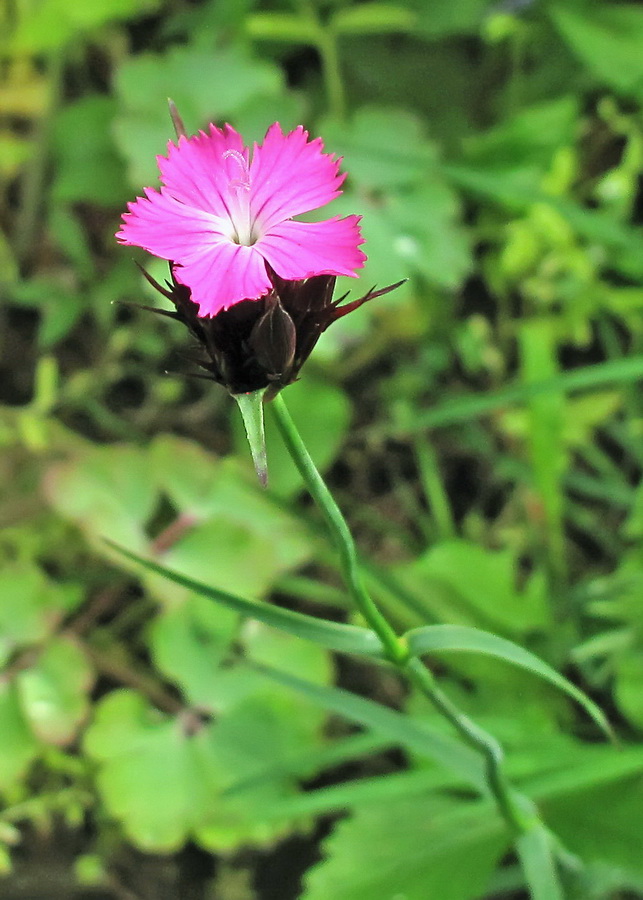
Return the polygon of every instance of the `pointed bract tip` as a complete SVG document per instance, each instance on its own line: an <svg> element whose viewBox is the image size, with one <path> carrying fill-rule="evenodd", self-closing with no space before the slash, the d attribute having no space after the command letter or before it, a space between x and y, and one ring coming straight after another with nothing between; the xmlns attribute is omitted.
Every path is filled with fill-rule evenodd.
<svg viewBox="0 0 643 900"><path fill-rule="evenodd" d="M268 484L268 472L264 425L263 400L266 387L255 391L233 395L240 409L251 451L255 471L262 487L266 488Z"/></svg>
<svg viewBox="0 0 643 900"><path fill-rule="evenodd" d="M175 130L177 141L183 136L187 137L187 132L185 126L174 101L170 98L168 98L168 106L171 119Z"/></svg>

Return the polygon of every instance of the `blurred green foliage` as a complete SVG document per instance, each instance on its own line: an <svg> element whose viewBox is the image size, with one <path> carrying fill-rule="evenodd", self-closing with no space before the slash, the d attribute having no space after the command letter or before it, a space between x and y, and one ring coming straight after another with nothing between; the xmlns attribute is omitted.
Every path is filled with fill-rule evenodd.
<svg viewBox="0 0 643 900"><path fill-rule="evenodd" d="M166 98L175 100L190 131L228 120L252 142L276 119L286 128L302 123L343 159L348 181L331 214L361 213L369 260L359 284L344 278L337 294L409 278L404 287L332 327L286 400L358 537L368 586L401 630L444 624L483 628L522 644L589 693L606 711L622 742L610 747L581 708L522 670L482 655L446 653L428 657L449 694L505 744L513 782L536 802L562 849L564 896L585 900L643 897L643 407L639 387L643 372L643 9L638 3L591 0L92 0L27 0L0 4L0 434L3 489L0 501L0 869L38 867L38 847L64 829L78 836L67 864L67 897L98 886L114 897L189 896L180 875L191 846L201 848L200 897L324 900L465 900L513 896L556 900L546 871L531 872L528 889L504 826L480 791L480 762L416 696L407 696L393 674L373 660L356 661L249 619L122 557L105 538L223 592L351 623L333 551L274 432L267 434L272 484L266 493L255 483L236 410L218 386L192 378L186 338L173 323L132 306L158 302L114 234L126 201L157 182L155 157L172 137ZM134 871L121 879L123 853L166 854L168 864L141 886ZM156 278L165 278L164 265L139 256Z"/></svg>

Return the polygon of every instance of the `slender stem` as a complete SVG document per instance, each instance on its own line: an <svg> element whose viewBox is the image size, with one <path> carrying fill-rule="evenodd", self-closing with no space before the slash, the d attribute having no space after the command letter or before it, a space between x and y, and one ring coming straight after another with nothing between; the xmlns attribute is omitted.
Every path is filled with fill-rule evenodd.
<svg viewBox="0 0 643 900"><path fill-rule="evenodd" d="M341 121L345 119L346 113L346 104L344 87L342 79L336 34L327 27L320 30L317 46L321 58L328 104L330 110L335 118Z"/></svg>
<svg viewBox="0 0 643 900"><path fill-rule="evenodd" d="M313 23L316 34L315 45L320 57L328 107L333 116L340 121L345 119L346 111L346 100L337 45L337 37L331 25L326 24L321 18L313 0L298 0L297 4L302 10L304 15Z"/></svg>
<svg viewBox="0 0 643 900"><path fill-rule="evenodd" d="M425 496L436 524L438 533L441 539L453 538L456 534L456 528L452 512L439 469L437 457L434 449L430 442L430 437L417 437L414 442L414 447L417 464Z"/></svg>
<svg viewBox="0 0 643 900"><path fill-rule="evenodd" d="M34 250L36 234L40 226L42 218L41 213L50 147L51 131L55 114L59 103L64 69L64 56L61 50L52 53L48 61L48 73L49 81L47 106L38 125L33 156L29 162L23 179L20 212L17 218L14 245L16 258L23 267L30 263Z"/></svg>
<svg viewBox="0 0 643 900"><path fill-rule="evenodd" d="M527 832L539 821L531 801L517 793L510 784L505 773L503 752L496 740L481 729L456 707L438 686L433 676L420 659L410 654L404 638L397 633L372 600L362 581L355 544L349 528L333 497L315 466L287 409L281 393L271 403L275 421L286 446L309 491L325 518L339 552L345 580L350 593L361 614L382 642L388 659L420 690L425 694L434 706L451 724L466 743L482 755L485 761L489 789L495 798L499 811L511 829L519 834Z"/></svg>
<svg viewBox="0 0 643 900"><path fill-rule="evenodd" d="M504 767L504 753L499 743L457 708L447 695L438 686L431 672L417 657L412 657L406 665L406 671L410 679L431 701L435 707L452 725L464 741L484 757L488 784L503 817L512 828L519 833L524 833L539 822L536 810L531 801L513 789L507 777Z"/></svg>
<svg viewBox="0 0 643 900"><path fill-rule="evenodd" d="M405 644L379 610L364 586L360 572L355 544L347 524L333 497L315 466L294 423L289 415L281 394L274 398L271 404L277 425L286 446L311 495L324 515L338 550L346 583L355 603L366 621L381 639L389 659L397 665L404 665L409 658L409 652Z"/></svg>

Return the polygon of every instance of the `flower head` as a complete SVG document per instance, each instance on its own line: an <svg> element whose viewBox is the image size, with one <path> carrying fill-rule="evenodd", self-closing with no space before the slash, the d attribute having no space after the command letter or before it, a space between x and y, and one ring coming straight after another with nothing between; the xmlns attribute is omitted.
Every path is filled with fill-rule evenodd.
<svg viewBox="0 0 643 900"><path fill-rule="evenodd" d="M181 134L176 145L169 141L167 157L157 157L163 185L159 191L149 188L129 206L117 238L124 244L139 246L172 263L174 282L189 288L191 301L198 307L198 317L212 317L246 300L254 301L274 291L273 273L282 281L302 281L320 276L353 275L367 257L358 247L363 241L359 227L360 216L336 217L316 223L293 222L292 217L319 208L337 197L344 177L338 173L340 160L324 152L321 138L311 140L301 125L285 135L277 122L270 127L261 146L255 143L251 153L240 136L229 124L221 129L213 125L191 138Z"/></svg>

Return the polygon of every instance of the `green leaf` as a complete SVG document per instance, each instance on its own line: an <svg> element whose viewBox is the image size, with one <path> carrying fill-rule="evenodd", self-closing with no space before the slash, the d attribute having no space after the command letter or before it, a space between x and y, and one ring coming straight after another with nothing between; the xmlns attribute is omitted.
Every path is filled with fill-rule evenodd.
<svg viewBox="0 0 643 900"><path fill-rule="evenodd" d="M516 171L523 167L536 166L543 176L551 165L553 156L561 147L572 143L577 125L579 100L577 96L569 94L518 111L486 131L473 134L464 141L464 149L467 160L472 164L488 172L499 172L506 169Z"/></svg>
<svg viewBox="0 0 643 900"><path fill-rule="evenodd" d="M552 392L533 396L529 402L529 425L527 437L535 488L543 510L543 539L548 547L552 568L563 578L565 573L564 494L561 488L561 482L567 463L567 455L563 439L563 430L566 417L565 394ZM522 378L526 384L532 384L546 377L556 378L558 368L557 359L557 336L554 323L547 319L534 319L520 324L519 339Z"/></svg>
<svg viewBox="0 0 643 900"><path fill-rule="evenodd" d="M171 605L152 621L149 631L149 646L156 668L178 687L192 706L208 710L218 708L220 698L221 664L229 651L231 643L238 631L238 616L223 609L206 598L196 594L189 594L182 603Z"/></svg>
<svg viewBox="0 0 643 900"><path fill-rule="evenodd" d="M169 579L195 593L208 598L234 611L301 638L311 641L329 649L369 656L378 657L383 656L383 650L379 640L374 633L364 628L327 621L266 603L262 603L239 597L201 583L152 561L143 558L110 541L105 541L108 545L128 559L148 570Z"/></svg>
<svg viewBox="0 0 643 900"><path fill-rule="evenodd" d="M605 5L598 3L588 3L578 7L570 4L550 4L548 8L549 14L564 39L584 63L601 82L623 92L633 93L639 97L643 95L643 61L640 50L643 39L643 11L635 5L612 3Z"/></svg>
<svg viewBox="0 0 643 900"><path fill-rule="evenodd" d="M464 782L475 787L482 792L486 792L486 781L482 763L479 755L455 739L444 735L424 723L417 722L402 714L342 689L319 686L282 671L265 666L257 666L258 671L275 682L299 692L312 703L362 725L412 751L422 758L431 760L445 767Z"/></svg>
<svg viewBox="0 0 643 900"><path fill-rule="evenodd" d="M413 30L417 18L410 9L392 4L376 2L366 2L356 6L341 8L335 12L331 19L331 26L338 35L353 35L357 36L375 34L388 34L398 32L409 32Z"/></svg>
<svg viewBox="0 0 643 900"><path fill-rule="evenodd" d="M73 740L89 709L88 694L93 682L93 672L84 653L71 640L60 637L55 643L49 644L31 667L22 671L16 679L25 717L35 734L42 740L48 743L65 745Z"/></svg>
<svg viewBox="0 0 643 900"><path fill-rule="evenodd" d="M559 796L542 804L544 817L566 848L587 862L603 862L636 874L639 878L643 877L643 861L640 850L643 843L643 830L640 812L643 805L643 773L632 777L588 787L582 791Z"/></svg>
<svg viewBox="0 0 643 900"><path fill-rule="evenodd" d="M85 751L99 763L98 786L109 813L121 822L129 838L139 847L149 852L171 852L180 848L193 827L207 814L209 806L215 802L202 731L191 740L187 725L180 718L170 719L152 710L144 699L131 691L115 691L100 703L85 739Z"/></svg>
<svg viewBox="0 0 643 900"><path fill-rule="evenodd" d="M290 43L315 45L319 38L320 30L315 21L307 16L282 13L270 10L270 12L257 11L247 16L245 27L247 34L253 39L258 40L281 41Z"/></svg>
<svg viewBox="0 0 643 900"><path fill-rule="evenodd" d="M413 432L430 428L441 427L486 415L510 405L521 404L538 395L553 392L571 393L580 390L590 390L608 385L631 383L643 378L643 355L620 358L577 368L559 375L527 384L513 385L496 391L452 397L428 411L418 413L413 423ZM406 426L396 429L394 433L406 433L410 429Z"/></svg>
<svg viewBox="0 0 643 900"><path fill-rule="evenodd" d="M485 0L460 0L456 3L451 0L434 0L429 4L421 0L409 0L410 9L416 9L418 15L416 24L417 32L421 35L431 39L443 38L451 35L466 34L478 34L485 16L489 11L489 7Z"/></svg>
<svg viewBox="0 0 643 900"><path fill-rule="evenodd" d="M90 3L70 3L66 0L42 0L19 18L18 25L10 38L9 45L12 50L30 53L35 53L64 46L69 40L84 32L92 30L110 21L126 19L138 15L150 14L159 6L159 0L94 0Z"/></svg>
<svg viewBox="0 0 643 900"><path fill-rule="evenodd" d="M186 526L166 550L163 558L168 567L188 574L195 579L238 594L260 595L266 592L275 579L285 571L300 565L311 557L313 541L299 520L258 487L255 479L247 477L247 447L243 447L241 459L215 457L192 442L164 434L153 442L151 457L155 480L163 493L171 499L179 514L177 524L184 520ZM275 541L274 534L279 533L279 540Z"/></svg>
<svg viewBox="0 0 643 900"><path fill-rule="evenodd" d="M553 851L551 835L544 826L538 825L521 835L516 842L516 848L525 876L526 883L530 891L531 900L566 900L559 878Z"/></svg>
<svg viewBox="0 0 643 900"><path fill-rule="evenodd" d="M640 649L637 644L635 652L621 653L616 661L614 690L616 702L620 710L636 728L643 731L643 660Z"/></svg>
<svg viewBox="0 0 643 900"><path fill-rule="evenodd" d="M400 566L398 572L399 579L422 600L424 606L439 620L465 625L477 625L492 629L501 629L509 633L518 634L546 626L549 621L548 609L537 579L532 578L520 593L516 588L517 567L514 553L510 550L493 551L459 538L436 543L429 551L410 563Z"/></svg>
<svg viewBox="0 0 643 900"><path fill-rule="evenodd" d="M223 461L189 441L164 435L147 448L119 445L83 449L76 458L50 468L45 486L51 503L61 515L77 523L92 542L105 536L138 552L147 553L156 546L168 567L235 592L262 595L282 572L306 562L312 551L312 540L298 520L245 478L243 468L232 459ZM173 583L155 578L148 581L150 592L169 603L182 598ZM162 507L165 527L151 539L149 531L159 530L154 515ZM167 521L167 497L171 502L176 517ZM107 546L101 542L99 546L104 553ZM281 540L273 540L277 530Z"/></svg>
<svg viewBox="0 0 643 900"><path fill-rule="evenodd" d="M574 685L535 655L516 644L498 636L478 629L453 625L435 625L414 629L405 635L410 650L415 655L429 654L439 652L474 652L496 657L533 673L561 690L579 703L607 736L613 738L613 732L604 714L596 704Z"/></svg>
<svg viewBox="0 0 643 900"><path fill-rule="evenodd" d="M283 88L281 71L273 64L252 57L240 47L220 47L215 54L210 49L196 50L191 47L176 47L165 54L139 54L131 57L117 70L116 89L122 112L114 121L114 132L117 143L127 162L130 180L137 187L157 183L156 155L166 153L168 140L174 137L167 107L167 97L172 97L190 134L209 124L230 118L257 98L278 96Z"/></svg>
<svg viewBox="0 0 643 900"><path fill-rule="evenodd" d="M117 108L115 99L103 96L88 96L64 108L56 117L53 138L53 149L56 165L54 170L55 178L52 188L52 196L59 201L70 202L83 201L106 205L117 205L123 203L128 196L125 167L110 137L111 124Z"/></svg>
<svg viewBox="0 0 643 900"><path fill-rule="evenodd" d="M0 595L2 599L0 606L0 666L4 666L16 648L41 642L54 630L65 614L81 600L80 592L74 586L59 584L47 579L37 566L24 563L5 564L0 574Z"/></svg>
<svg viewBox="0 0 643 900"><path fill-rule="evenodd" d="M101 702L86 735L85 750L97 765L99 789L108 812L120 822L130 840L147 852L168 852L178 849L189 837L210 850L227 852L252 843L274 841L284 830L283 823L268 820L263 811L273 803L296 792L296 779L288 769L293 750L315 754L321 735L321 717L302 714L304 706L280 692L262 690L266 683L254 672L231 670L243 681L249 674L253 691L238 694L237 702L217 712L216 721L206 723L190 708L171 718L152 709L144 698L130 691L115 691ZM241 794L226 791L240 779L252 787ZM256 778L265 772L267 758L274 764L270 778Z"/></svg>
<svg viewBox="0 0 643 900"><path fill-rule="evenodd" d="M421 120L410 112L400 109L385 109L377 107L363 107L356 112L349 124L331 119L323 123L324 143L343 156L343 165L353 181L363 187L380 192L420 183L429 176L436 177L437 154L436 146L426 138ZM355 7L351 11L360 10L364 7Z"/></svg>
<svg viewBox="0 0 643 900"><path fill-rule="evenodd" d="M387 284L414 272L439 287L453 288L460 284L470 267L471 257L468 238L459 221L460 207L459 198L445 179L437 148L425 135L423 124L419 118L404 110L365 107L357 111L350 123L329 120L323 124L325 141L343 155L354 193L348 192L336 202L335 209L347 214L358 205L363 216L362 227L369 249L369 260L361 276L364 284ZM385 302L399 302L400 293L395 297Z"/></svg>
<svg viewBox="0 0 643 900"><path fill-rule="evenodd" d="M433 897L443 900L469 900L484 893L494 868L510 843L510 837L491 807L484 803L454 803L426 792L415 797L388 802L382 807L359 808L350 819L339 823L323 847L325 859L307 873L302 900L326 900L337 897L343 900L390 900L397 897L407 900L426 900Z"/></svg>
<svg viewBox="0 0 643 900"><path fill-rule="evenodd" d="M30 764L39 751L38 743L31 730L21 707L20 700L16 686L3 679L0 683L0 733L3 737L0 741L0 793L12 790L18 781L23 778Z"/></svg>
<svg viewBox="0 0 643 900"><path fill-rule="evenodd" d="M458 787L451 774L439 769L429 768L388 774L371 778L361 777L357 780L315 789L275 802L267 813L271 819L291 819L295 817L341 813L356 807L362 808L369 804L379 805L409 797L415 797L426 792Z"/></svg>
<svg viewBox="0 0 643 900"><path fill-rule="evenodd" d="M61 516L72 519L92 538L105 534L134 548L146 548L148 541L145 531L145 522L153 511L156 500L156 489L150 477L149 458L134 445L113 445L88 449L77 458L50 467L46 484L46 491L50 502Z"/></svg>

